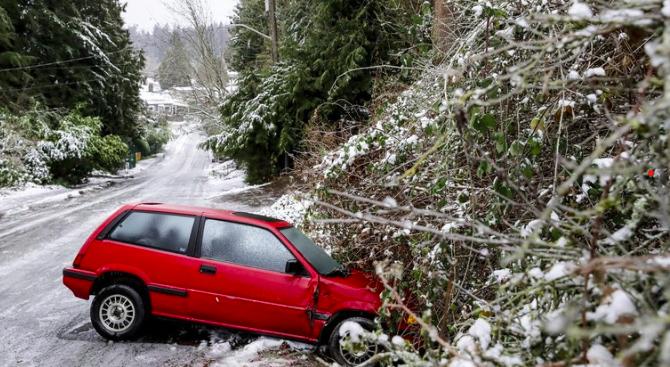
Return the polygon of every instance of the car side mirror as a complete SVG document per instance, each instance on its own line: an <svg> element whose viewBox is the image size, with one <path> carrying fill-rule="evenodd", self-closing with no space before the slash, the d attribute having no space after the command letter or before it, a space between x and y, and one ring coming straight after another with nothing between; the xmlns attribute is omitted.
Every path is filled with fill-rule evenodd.
<svg viewBox="0 0 670 367"><path fill-rule="evenodd" d="M295 259L291 259L286 262L285 271L285 273L295 275L302 275L305 273L304 268L300 262L299 261Z"/></svg>

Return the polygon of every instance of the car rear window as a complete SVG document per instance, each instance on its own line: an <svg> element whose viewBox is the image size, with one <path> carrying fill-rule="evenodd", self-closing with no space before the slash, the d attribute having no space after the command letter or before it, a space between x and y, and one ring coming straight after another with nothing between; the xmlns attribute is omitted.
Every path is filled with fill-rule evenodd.
<svg viewBox="0 0 670 367"><path fill-rule="evenodd" d="M112 240L174 252L185 254L187 251L195 219L194 217L159 213L137 212L131 212L128 216L115 227L109 235L108 238Z"/></svg>

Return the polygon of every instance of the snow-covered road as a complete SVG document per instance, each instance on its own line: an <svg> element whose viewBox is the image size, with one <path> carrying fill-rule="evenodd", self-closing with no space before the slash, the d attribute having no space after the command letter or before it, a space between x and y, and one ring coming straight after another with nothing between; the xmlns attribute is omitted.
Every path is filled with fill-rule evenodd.
<svg viewBox="0 0 670 367"><path fill-rule="evenodd" d="M272 195L264 194L257 188L246 188L241 171L233 170L226 176L213 179L210 173L212 162L210 154L196 147L203 137L191 124L174 124L176 136L166 147L165 154L143 164L144 170L129 179L112 181L102 186L80 190L57 189L29 195L0 196L0 243L0 366L127 366L166 365L170 366L193 365L239 364L249 359L249 350L277 343L273 340L262 338L245 347L235 348L237 342L248 338L214 329L188 326L176 323L160 323L137 342L107 343L93 331L88 318L88 303L76 298L62 284L61 269L71 263L78 249L92 230L122 203L156 201L253 211L272 200ZM254 195L236 195L246 190L259 191L253 203L238 198ZM261 365L281 364L282 359L276 356ZM304 356L292 362L307 363ZM236 193L229 195L216 195L223 192Z"/></svg>

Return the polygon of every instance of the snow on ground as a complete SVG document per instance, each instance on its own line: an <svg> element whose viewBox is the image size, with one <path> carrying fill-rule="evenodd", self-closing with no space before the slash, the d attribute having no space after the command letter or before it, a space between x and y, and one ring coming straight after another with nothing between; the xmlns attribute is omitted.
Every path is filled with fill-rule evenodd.
<svg viewBox="0 0 670 367"><path fill-rule="evenodd" d="M145 170L153 165L156 161L164 158L165 153L159 153L152 157L142 159L138 162L137 162L135 167L130 169L123 169L118 172L119 175L129 176L133 176L139 174Z"/></svg>
<svg viewBox="0 0 670 367"><path fill-rule="evenodd" d="M261 337L241 348L233 350L229 342L222 342L213 344L209 348L208 355L213 361L211 366L216 367L282 367L296 365L294 360L279 356L271 356L269 352L278 350L284 347L294 351L303 352L310 352L311 346L305 344L266 337Z"/></svg>
<svg viewBox="0 0 670 367"><path fill-rule="evenodd" d="M88 193L101 190L109 186L111 182L128 178L133 176L139 174L159 161L165 156L161 153L153 157L140 161L135 168L128 170L124 169L119 171L114 175L101 172L94 172L92 177L88 178L84 184L79 185L70 188L58 185L39 185L32 183L27 183L18 187L6 188L0 189L0 218L4 215L11 215L22 211L27 210L31 207L56 203L79 197Z"/></svg>
<svg viewBox="0 0 670 367"><path fill-rule="evenodd" d="M6 212L18 206L27 201L32 202L49 199L58 196L73 194L75 190L68 189L62 186L52 185L45 186L29 183L24 186L18 188L0 189L0 212Z"/></svg>
<svg viewBox="0 0 670 367"><path fill-rule="evenodd" d="M41 187L31 185L18 189L0 191L0 206L14 210L0 219L0 341L0 366L106 365L111 367L148 366L317 366L314 358L299 345L287 342L288 349L281 340L249 336L251 343L242 347L231 342L241 334L229 331L232 336L213 343L210 337L187 325L161 321L152 326L141 339L131 342L108 343L96 334L89 321L89 303L76 298L62 284L62 268L70 264L81 245L100 222L122 204L143 201L157 201L247 211L257 211L260 206L243 201L240 194L214 199L208 198L219 192L246 188L243 172L235 172L225 177L211 178L212 159L210 153L196 148L205 137L192 124L175 122L176 137L167 144L164 155L148 163L141 163L133 175L116 180L113 185L94 190L72 189L57 186ZM273 201L280 195L271 193L264 198ZM202 329L220 331L224 329L202 327ZM264 193L253 191L254 198ZM204 348L197 347L204 340Z"/></svg>
<svg viewBox="0 0 670 367"><path fill-rule="evenodd" d="M233 161L226 161L218 163L213 163L208 170L208 177L210 185L216 186L222 188L219 190L215 190L215 195L208 197L211 199L243 193L268 186L270 183L255 185L246 185L244 182L245 176L245 172L237 167Z"/></svg>

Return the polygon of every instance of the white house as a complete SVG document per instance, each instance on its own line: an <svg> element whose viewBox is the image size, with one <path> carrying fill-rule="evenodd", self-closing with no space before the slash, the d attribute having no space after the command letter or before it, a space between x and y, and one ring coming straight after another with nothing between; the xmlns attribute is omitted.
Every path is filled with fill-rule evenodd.
<svg viewBox="0 0 670 367"><path fill-rule="evenodd" d="M140 97L149 111L156 114L170 116L187 113L189 112L189 105L175 98L167 91L162 90L159 83L150 78L147 78L145 83L141 88L140 93Z"/></svg>

